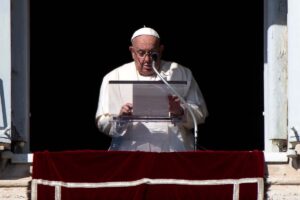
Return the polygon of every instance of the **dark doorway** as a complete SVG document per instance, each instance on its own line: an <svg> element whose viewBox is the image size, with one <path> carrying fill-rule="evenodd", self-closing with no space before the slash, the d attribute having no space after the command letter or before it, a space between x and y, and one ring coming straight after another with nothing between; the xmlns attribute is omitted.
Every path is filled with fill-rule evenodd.
<svg viewBox="0 0 300 200"><path fill-rule="evenodd" d="M124 63L132 61L128 48L130 44L130 37L135 30L145 25L156 29L159 33L165 46L164 59L175 61L184 65L192 70L206 100L208 108L210 114L205 124L199 126L199 147L214 150L244 150L263 149L264 142L263 127L263 1L255 0L239 4L227 1L222 3L208 2L194 5L190 3L180 4L172 3L171 7L152 6L148 4L136 6L124 5L115 2L110 6L100 6L95 2L78 2L66 3L50 1L31 1L31 133L31 151L46 150L54 151L59 150L84 149L107 149L110 139L97 130L94 121L100 85L103 77L107 72ZM124 6L129 6L132 10L124 10Z"/></svg>

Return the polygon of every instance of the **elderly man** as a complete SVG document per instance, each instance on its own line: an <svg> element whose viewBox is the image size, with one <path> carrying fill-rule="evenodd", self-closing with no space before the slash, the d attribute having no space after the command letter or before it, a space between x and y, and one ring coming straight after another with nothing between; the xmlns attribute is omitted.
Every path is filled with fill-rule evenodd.
<svg viewBox="0 0 300 200"><path fill-rule="evenodd" d="M189 69L175 62L170 62L162 60L161 58L164 47L160 42L160 36L154 29L147 27L143 27L134 32L131 38L132 45L128 48L134 61L123 65L111 71L103 78L99 97L98 108L96 114L96 123L99 130L104 133L112 137L112 141L109 150L136 151L166 152L183 151L194 150L194 135L190 130L194 128L195 122L199 124L204 122L208 112L206 106L205 101L197 83ZM175 125L171 122L161 121L124 121L117 123L112 117L131 116L134 106L131 102L123 102L122 98L115 98L113 104L109 96L110 92L109 81L160 81L162 77L167 81L186 81L187 85L181 93L180 99L177 95L169 96L169 103L168 108L171 116L181 117L183 120ZM112 103L119 113L112 113L110 109ZM153 59L155 59L155 70L153 68ZM161 76L157 75L156 70ZM181 101L185 99L185 103Z"/></svg>

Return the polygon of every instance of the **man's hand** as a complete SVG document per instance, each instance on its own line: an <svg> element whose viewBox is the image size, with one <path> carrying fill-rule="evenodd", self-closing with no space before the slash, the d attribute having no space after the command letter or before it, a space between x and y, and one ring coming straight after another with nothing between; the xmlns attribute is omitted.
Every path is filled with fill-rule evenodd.
<svg viewBox="0 0 300 200"><path fill-rule="evenodd" d="M180 105L180 101L179 97L170 95L168 96L169 102L169 113L170 111L171 115L176 116L182 116L184 114L184 110L183 109Z"/></svg>
<svg viewBox="0 0 300 200"><path fill-rule="evenodd" d="M126 104L122 106L119 114L121 116L128 115L132 115L133 105L130 103L126 103Z"/></svg>

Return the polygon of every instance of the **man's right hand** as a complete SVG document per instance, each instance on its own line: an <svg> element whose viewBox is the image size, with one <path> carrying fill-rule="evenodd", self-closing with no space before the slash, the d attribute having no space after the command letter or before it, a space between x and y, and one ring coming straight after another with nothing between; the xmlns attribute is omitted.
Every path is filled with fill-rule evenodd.
<svg viewBox="0 0 300 200"><path fill-rule="evenodd" d="M122 106L119 114L121 116L128 115L132 115L133 107L132 103L126 103L126 104Z"/></svg>

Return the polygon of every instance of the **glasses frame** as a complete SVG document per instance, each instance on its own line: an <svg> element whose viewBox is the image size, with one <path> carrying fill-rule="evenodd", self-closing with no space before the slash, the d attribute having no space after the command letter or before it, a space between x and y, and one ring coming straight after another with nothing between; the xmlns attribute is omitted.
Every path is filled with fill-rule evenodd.
<svg viewBox="0 0 300 200"><path fill-rule="evenodd" d="M139 58L143 58L143 59L147 56L149 56L151 59L151 55L155 54L159 54L159 50L154 50L154 49L146 51L148 50L145 50L141 49L134 47L133 46L134 52Z"/></svg>

